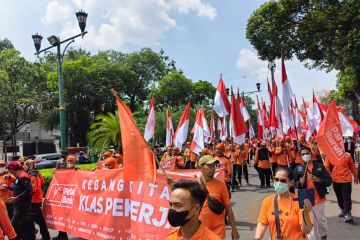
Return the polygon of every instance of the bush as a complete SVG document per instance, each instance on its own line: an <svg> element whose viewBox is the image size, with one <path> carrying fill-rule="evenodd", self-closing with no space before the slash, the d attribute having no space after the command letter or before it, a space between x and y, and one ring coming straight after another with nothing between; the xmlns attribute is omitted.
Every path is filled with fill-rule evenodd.
<svg viewBox="0 0 360 240"><path fill-rule="evenodd" d="M47 168L49 169L44 169L40 170L42 176L43 176L45 183L43 187L43 194L45 197L48 188L50 184L54 174L55 168ZM84 170L91 170L96 169L97 165L97 163L93 163L89 164L82 164L77 165L76 164L77 168Z"/></svg>

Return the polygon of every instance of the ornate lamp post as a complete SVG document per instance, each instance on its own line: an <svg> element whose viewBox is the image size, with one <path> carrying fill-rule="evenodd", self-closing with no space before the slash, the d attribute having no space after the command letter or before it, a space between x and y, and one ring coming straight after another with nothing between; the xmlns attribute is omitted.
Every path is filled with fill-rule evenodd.
<svg viewBox="0 0 360 240"><path fill-rule="evenodd" d="M63 57L67 48L71 43L75 41L75 38L82 37L88 32L85 31L87 16L89 15L81 10L76 13L76 18L77 17L80 29L81 29L81 33L61 41L59 37L53 35L47 38L51 46L44 49L40 50L41 46L42 37L39 33L32 35L33 40L36 51L35 55L39 55L39 54L48 50L55 47L57 48L57 68L58 74L59 96L59 102L60 124L60 145L61 149L66 149L66 127L65 108L63 84L62 67L62 63ZM68 44L65 47L63 52L61 54L61 44L66 43Z"/></svg>

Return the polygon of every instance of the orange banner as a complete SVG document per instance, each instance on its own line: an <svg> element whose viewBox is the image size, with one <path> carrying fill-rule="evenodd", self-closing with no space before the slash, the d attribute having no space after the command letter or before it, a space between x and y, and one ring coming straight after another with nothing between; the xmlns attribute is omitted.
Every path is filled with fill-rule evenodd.
<svg viewBox="0 0 360 240"><path fill-rule="evenodd" d="M124 182L123 177L122 170L98 170L94 171L78 170L59 170L55 172L44 202L43 213L48 227L57 230L67 232L75 236L87 239L140 239L144 240L151 239L165 239L171 228L167 220L169 205L168 201L171 190L162 174L158 174L156 185L149 181L134 181ZM194 179L201 174L199 170L176 170L167 172L176 181L180 179ZM221 179L223 170L217 170L216 176Z"/></svg>

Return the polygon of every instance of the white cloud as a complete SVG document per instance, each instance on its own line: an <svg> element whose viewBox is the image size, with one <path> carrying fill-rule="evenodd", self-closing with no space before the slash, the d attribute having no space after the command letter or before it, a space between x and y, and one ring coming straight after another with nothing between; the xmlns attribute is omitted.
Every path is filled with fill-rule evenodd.
<svg viewBox="0 0 360 240"><path fill-rule="evenodd" d="M172 7L178 11L180 12L178 13L188 14L192 11L198 12L197 13L197 15L202 17L206 17L210 19L214 19L217 15L217 13L216 9L212 6L208 4L204 3L203 4L201 0L172 0L171 3Z"/></svg>
<svg viewBox="0 0 360 240"><path fill-rule="evenodd" d="M59 2L55 0L50 2L49 2L46 7L46 11L44 16L41 19L42 23L46 24L44 25L49 25L57 22L68 21L70 17L74 14L74 12L70 6L71 5L69 5L65 3L59 3Z"/></svg>
<svg viewBox="0 0 360 240"><path fill-rule="evenodd" d="M121 0L105 0L101 1L85 0L75 0L66 3L59 0L54 0L47 4L45 15L42 18L42 22L47 25L60 22L62 25L60 37L66 37L79 31L74 14L75 10L82 9L89 13L86 30L88 31L88 35L82 41L87 48L100 49L119 48L125 43L134 44L140 46L148 46L158 43L164 36L168 32L177 26L176 21L170 14L175 11L181 14L186 14L195 13L200 17L205 17L212 19L216 17L216 9L200 0L167 0ZM69 4L73 4L72 8Z"/></svg>

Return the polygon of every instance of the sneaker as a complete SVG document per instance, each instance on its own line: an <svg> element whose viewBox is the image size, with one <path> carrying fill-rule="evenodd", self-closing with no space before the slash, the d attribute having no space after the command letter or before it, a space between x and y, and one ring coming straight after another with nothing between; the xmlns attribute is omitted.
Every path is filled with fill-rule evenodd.
<svg viewBox="0 0 360 240"><path fill-rule="evenodd" d="M341 211L338 215L338 217L344 217L344 214L342 208Z"/></svg>
<svg viewBox="0 0 360 240"><path fill-rule="evenodd" d="M350 213L348 213L344 215L344 221L347 223L352 223L353 221L353 219Z"/></svg>

